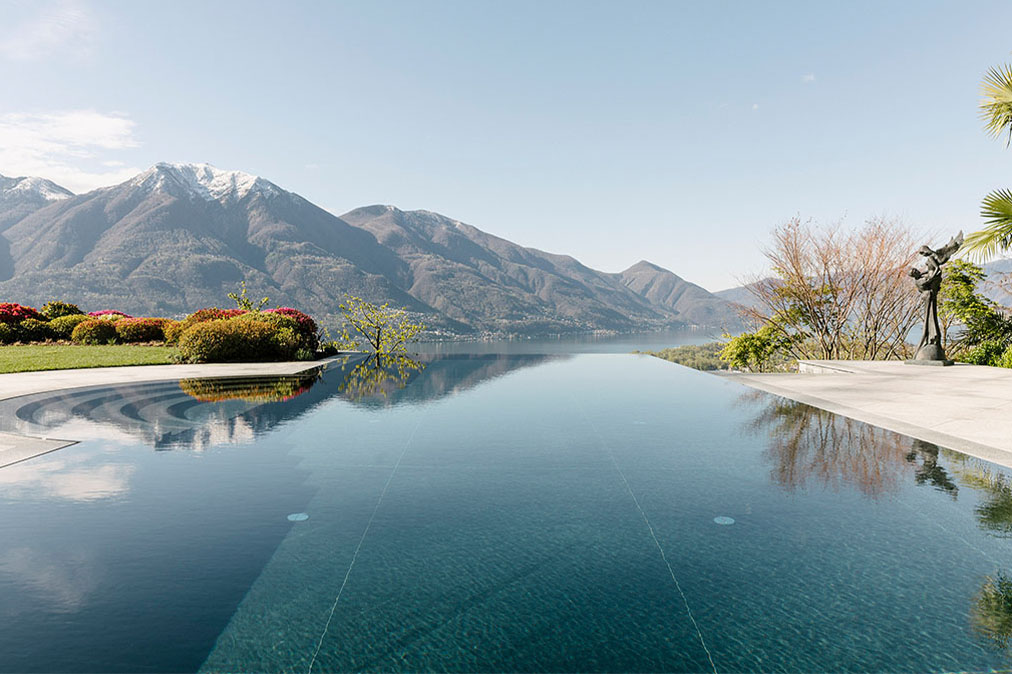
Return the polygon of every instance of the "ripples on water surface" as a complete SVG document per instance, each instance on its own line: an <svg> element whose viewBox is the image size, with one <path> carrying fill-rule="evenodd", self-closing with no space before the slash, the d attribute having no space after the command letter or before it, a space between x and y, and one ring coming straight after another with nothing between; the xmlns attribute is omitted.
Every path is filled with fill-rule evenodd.
<svg viewBox="0 0 1012 674"><path fill-rule="evenodd" d="M391 363L382 371L356 361L315 376L267 380L196 380L35 395L0 403L3 430L82 440L76 445L0 470L0 670L7 671L885 671L977 670L1008 667L1012 617L1012 491L1006 469L646 356L435 356Z"/></svg>

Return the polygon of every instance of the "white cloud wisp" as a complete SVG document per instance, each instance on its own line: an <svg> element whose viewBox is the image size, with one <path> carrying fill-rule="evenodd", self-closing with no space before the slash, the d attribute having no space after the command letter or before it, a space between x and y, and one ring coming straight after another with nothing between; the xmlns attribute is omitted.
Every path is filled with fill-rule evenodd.
<svg viewBox="0 0 1012 674"><path fill-rule="evenodd" d="M125 181L142 170L106 155L111 151L121 151L139 147L140 143L135 136L136 123L124 115L102 113L92 110L77 110L45 113L16 113L0 114L0 174L11 176L32 175L49 179L75 192L81 192Z"/></svg>

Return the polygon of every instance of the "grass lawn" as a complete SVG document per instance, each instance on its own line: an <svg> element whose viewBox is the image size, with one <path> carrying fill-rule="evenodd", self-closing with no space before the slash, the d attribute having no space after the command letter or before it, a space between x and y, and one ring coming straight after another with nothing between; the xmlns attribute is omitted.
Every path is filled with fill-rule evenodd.
<svg viewBox="0 0 1012 674"><path fill-rule="evenodd" d="M171 357L178 352L175 347L161 346L117 345L98 345L92 346L63 344L40 344L36 345L16 345L0 346L0 373L7 373L46 370L103 367L133 365L167 364L172 362Z"/></svg>

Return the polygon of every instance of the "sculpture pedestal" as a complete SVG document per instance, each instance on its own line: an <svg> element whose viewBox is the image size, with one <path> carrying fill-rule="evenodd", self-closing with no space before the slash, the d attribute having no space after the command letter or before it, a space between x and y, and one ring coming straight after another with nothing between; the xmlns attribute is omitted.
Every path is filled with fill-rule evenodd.
<svg viewBox="0 0 1012 674"><path fill-rule="evenodd" d="M949 359L940 345L936 343L927 343L920 347L917 351L913 359L904 361L906 364L940 366L951 366L955 362Z"/></svg>

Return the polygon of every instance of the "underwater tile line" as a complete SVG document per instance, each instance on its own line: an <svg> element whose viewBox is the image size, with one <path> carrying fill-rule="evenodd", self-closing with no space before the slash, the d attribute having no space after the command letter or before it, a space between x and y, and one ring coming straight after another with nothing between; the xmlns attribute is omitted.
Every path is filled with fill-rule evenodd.
<svg viewBox="0 0 1012 674"><path fill-rule="evenodd" d="M624 473L620 467L609 444L606 440L582 405L578 405L580 410L590 427L598 437L600 444L606 451L627 492L632 499L649 532L658 551L681 598L688 617L692 624L714 674L718 674L717 668L697 622L694 617L684 592L648 517L631 487Z"/></svg>
<svg viewBox="0 0 1012 674"><path fill-rule="evenodd" d="M327 619L308 667L307 674L312 674L314 666L336 611L337 606L349 579L358 557L365 539L368 533L396 472L414 438L421 423L422 417L417 421L387 479L356 547L353 556L331 608Z"/></svg>

